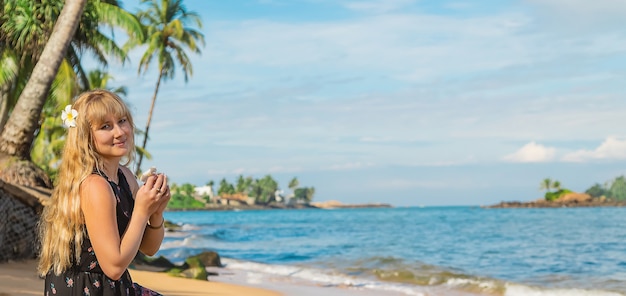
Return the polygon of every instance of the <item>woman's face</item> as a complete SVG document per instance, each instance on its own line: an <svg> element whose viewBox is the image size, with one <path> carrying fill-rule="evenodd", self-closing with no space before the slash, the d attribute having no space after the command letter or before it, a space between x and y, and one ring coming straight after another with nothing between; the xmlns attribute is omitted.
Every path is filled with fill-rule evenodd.
<svg viewBox="0 0 626 296"><path fill-rule="evenodd" d="M96 152L106 159L109 158L117 158L118 160L127 155L128 155L129 149L133 149L132 135L132 128L126 117L119 118L114 115L107 115L104 122L99 125L92 127L93 132L93 136Z"/></svg>

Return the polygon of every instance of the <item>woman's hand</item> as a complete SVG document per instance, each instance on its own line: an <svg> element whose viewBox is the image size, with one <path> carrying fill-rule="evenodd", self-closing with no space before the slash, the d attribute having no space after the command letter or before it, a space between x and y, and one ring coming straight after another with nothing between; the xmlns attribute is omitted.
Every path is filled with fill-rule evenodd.
<svg viewBox="0 0 626 296"><path fill-rule="evenodd" d="M171 194L169 186L167 182L167 176L163 174L164 180L161 187L157 191L157 195L160 195L159 200L159 205L157 209L154 214L162 215L162 214L166 208L169 201L171 197Z"/></svg>
<svg viewBox="0 0 626 296"><path fill-rule="evenodd" d="M135 207L136 209L144 212L147 216L151 216L157 212L161 215L170 198L169 186L167 184L167 177L163 174L157 174L149 177L144 185L139 188L135 201Z"/></svg>

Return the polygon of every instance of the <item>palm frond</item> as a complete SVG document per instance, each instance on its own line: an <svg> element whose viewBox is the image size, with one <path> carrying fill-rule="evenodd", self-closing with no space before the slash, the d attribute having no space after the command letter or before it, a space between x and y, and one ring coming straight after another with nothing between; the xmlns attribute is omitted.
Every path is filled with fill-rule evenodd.
<svg viewBox="0 0 626 296"><path fill-rule="evenodd" d="M142 40L144 37L143 30L139 21L136 16L116 5L103 2L97 2L96 9L100 22L113 27L118 27L124 30L131 39Z"/></svg>
<svg viewBox="0 0 626 296"><path fill-rule="evenodd" d="M7 49L3 50L0 56L0 85L3 85L12 81L16 78L19 72L17 57L12 50Z"/></svg>

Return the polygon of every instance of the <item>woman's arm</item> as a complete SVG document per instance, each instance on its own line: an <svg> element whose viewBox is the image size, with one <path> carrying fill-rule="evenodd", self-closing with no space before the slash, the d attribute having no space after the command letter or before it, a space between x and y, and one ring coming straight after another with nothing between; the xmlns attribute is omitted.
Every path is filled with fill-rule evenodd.
<svg viewBox="0 0 626 296"><path fill-rule="evenodd" d="M80 187L81 208L83 212L88 233L100 266L105 274L110 278L115 280L119 279L135 256L140 245L147 222L150 216L156 209L156 203L150 202L148 198L144 198L145 201L136 204L128 226L122 237L119 236L116 215L116 199L108 181L97 175L89 175Z"/></svg>
<svg viewBox="0 0 626 296"><path fill-rule="evenodd" d="M159 206L155 213L152 213L149 218L149 225L145 229L139 249L141 252L149 256L153 256L159 249L164 237L164 230L163 223L164 221L163 212L170 198L169 186L167 186L167 180L166 176L162 174L155 176L151 176L152 180L146 180L146 184L140 187L136 179L130 170L125 167L121 167L122 170L133 193L133 197L135 197L139 189L156 190L156 188L167 188L158 194L160 195L158 202L159 202Z"/></svg>

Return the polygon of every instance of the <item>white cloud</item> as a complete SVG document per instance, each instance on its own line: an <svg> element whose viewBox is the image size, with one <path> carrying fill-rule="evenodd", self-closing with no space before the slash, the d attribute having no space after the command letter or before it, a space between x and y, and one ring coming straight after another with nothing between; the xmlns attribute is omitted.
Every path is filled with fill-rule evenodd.
<svg viewBox="0 0 626 296"><path fill-rule="evenodd" d="M593 150L579 150L565 155L561 160L568 162L584 162L592 160L597 160L626 159L626 139L621 140L616 137L607 137L607 139L603 142L597 148Z"/></svg>
<svg viewBox="0 0 626 296"><path fill-rule="evenodd" d="M550 161L554 159L556 149L551 147L547 147L536 143L533 141L522 147L514 153L506 156L503 159L507 161L514 162L528 163L533 162L545 162Z"/></svg>

